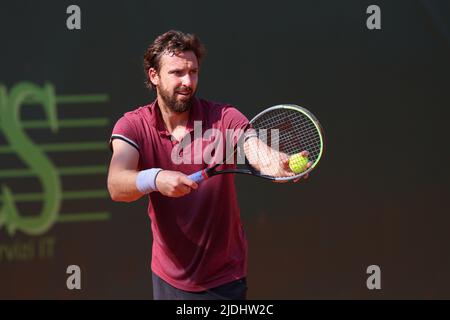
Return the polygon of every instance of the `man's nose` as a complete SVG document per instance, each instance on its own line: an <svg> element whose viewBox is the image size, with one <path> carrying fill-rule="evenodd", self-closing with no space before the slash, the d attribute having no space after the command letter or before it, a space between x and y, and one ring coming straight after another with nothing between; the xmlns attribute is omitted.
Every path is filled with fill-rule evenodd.
<svg viewBox="0 0 450 320"><path fill-rule="evenodd" d="M182 78L182 85L190 88L192 87L193 80L191 75L187 74Z"/></svg>

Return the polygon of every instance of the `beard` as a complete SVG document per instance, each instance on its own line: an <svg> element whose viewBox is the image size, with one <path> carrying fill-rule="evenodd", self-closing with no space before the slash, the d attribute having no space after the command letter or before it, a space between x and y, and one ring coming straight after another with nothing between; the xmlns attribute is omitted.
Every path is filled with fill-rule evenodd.
<svg viewBox="0 0 450 320"><path fill-rule="evenodd" d="M161 87L158 87L158 92L167 107L172 111L178 113L182 113L187 111L191 108L195 94L195 93L191 88L183 87L179 87L175 89L173 94ZM181 91L189 91L190 95L188 99L184 100L177 100L177 93Z"/></svg>

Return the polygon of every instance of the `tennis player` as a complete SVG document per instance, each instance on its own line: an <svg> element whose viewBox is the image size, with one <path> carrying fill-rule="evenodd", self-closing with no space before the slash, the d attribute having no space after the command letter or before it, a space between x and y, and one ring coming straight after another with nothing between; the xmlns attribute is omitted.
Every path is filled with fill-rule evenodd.
<svg viewBox="0 0 450 320"><path fill-rule="evenodd" d="M201 188L186 176L209 166L204 160L193 159L198 155L191 155L191 161L174 163L174 153L185 150L179 147L184 138L188 137L201 144L202 150L213 142L204 137L194 140L194 126L200 122L202 132L213 129L223 133L227 130L244 131L249 128L249 121L244 115L231 105L210 102L196 97L200 65L205 49L197 36L176 31L169 31L159 36L148 48L143 59L148 88L156 90L157 99L150 104L126 113L115 123L110 142L113 152L108 175L108 189L113 200L127 202L135 201L145 195L149 197L148 214L151 220L153 239L151 264L154 299L236 299L246 299L247 285L247 242L241 222L233 175L229 174L219 175L202 183ZM235 164L223 164L231 167Z"/></svg>

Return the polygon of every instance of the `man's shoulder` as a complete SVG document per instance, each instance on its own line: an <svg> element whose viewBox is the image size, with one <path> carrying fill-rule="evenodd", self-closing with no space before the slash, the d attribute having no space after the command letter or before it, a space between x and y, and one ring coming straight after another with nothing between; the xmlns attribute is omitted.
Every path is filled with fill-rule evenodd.
<svg viewBox="0 0 450 320"><path fill-rule="evenodd" d="M237 109L233 104L229 103L220 102L208 100L206 99L198 98L199 104L203 110L208 111L214 113L223 113L224 110L232 108L233 109Z"/></svg>
<svg viewBox="0 0 450 320"><path fill-rule="evenodd" d="M143 117L149 112L151 105L151 104L147 105L135 107L134 109L128 111L123 114L123 117L130 119L138 119Z"/></svg>
<svg viewBox="0 0 450 320"><path fill-rule="evenodd" d="M203 109L202 114L210 119L211 123L220 122L223 128L243 128L248 124L248 120L244 114L240 111L233 105L228 103L215 102L206 100L200 100L200 104Z"/></svg>
<svg viewBox="0 0 450 320"><path fill-rule="evenodd" d="M117 120L115 126L121 128L130 128L137 131L141 130L145 127L146 123L152 122L150 118L151 118L150 111L151 104L149 105L139 106L132 109L131 108L120 116Z"/></svg>

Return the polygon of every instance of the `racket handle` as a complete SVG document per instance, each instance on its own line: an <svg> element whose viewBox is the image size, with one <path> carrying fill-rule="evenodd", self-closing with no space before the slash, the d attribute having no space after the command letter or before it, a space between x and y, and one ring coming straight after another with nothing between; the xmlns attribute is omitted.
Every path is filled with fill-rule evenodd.
<svg viewBox="0 0 450 320"><path fill-rule="evenodd" d="M205 170L201 170L199 171L194 173L188 176L188 178L196 182L196 183L200 183L201 182L207 178L209 178L208 177L204 171Z"/></svg>

